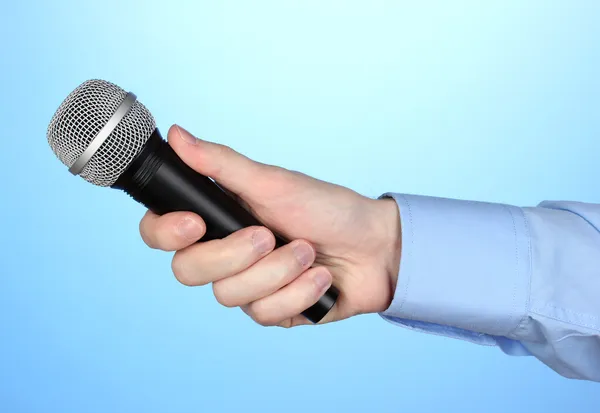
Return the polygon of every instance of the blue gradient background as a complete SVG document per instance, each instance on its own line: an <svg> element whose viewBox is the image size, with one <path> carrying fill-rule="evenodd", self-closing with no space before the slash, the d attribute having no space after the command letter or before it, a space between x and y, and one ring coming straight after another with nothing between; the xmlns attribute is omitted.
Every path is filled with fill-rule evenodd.
<svg viewBox="0 0 600 413"><path fill-rule="evenodd" d="M82 80L101 77L134 91L153 113L163 132L175 121L200 136L229 145L258 160L299 170L375 197L387 190L531 206L547 198L600 202L597 178L600 129L600 3L596 1L423 1L419 2L345 1L118 1L86 2L59 0L4 2L0 6L0 74L2 142L0 169L3 179L0 207L0 412L307 412L550 412L598 410L600 394L597 384L565 380L532 358L509 358L498 350L408 331L370 315L331 325L288 330L263 328L250 321L241 311L217 306L209 288L191 289L178 284L170 272L170 254L150 250L141 243L137 226L144 209L117 191L95 187L71 176L46 145L45 130L59 102Z"/></svg>

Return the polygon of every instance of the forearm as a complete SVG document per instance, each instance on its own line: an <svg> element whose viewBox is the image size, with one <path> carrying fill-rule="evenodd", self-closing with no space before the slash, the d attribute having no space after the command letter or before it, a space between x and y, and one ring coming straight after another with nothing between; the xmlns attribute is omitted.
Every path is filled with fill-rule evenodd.
<svg viewBox="0 0 600 413"><path fill-rule="evenodd" d="M511 355L533 355L564 376L582 379L600 380L600 299L600 234L598 230L600 207L596 205L571 203L557 204L546 203L534 208L520 208L508 205L472 202L396 194L385 194L396 200L400 212L402 231L402 247L398 278L392 303L382 316L393 323L418 330L467 340L480 344L495 345Z"/></svg>

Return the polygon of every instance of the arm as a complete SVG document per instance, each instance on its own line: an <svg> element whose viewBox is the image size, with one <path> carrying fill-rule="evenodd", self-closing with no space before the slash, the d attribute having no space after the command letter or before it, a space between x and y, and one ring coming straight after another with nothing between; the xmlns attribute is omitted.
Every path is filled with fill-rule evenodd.
<svg viewBox="0 0 600 413"><path fill-rule="evenodd" d="M531 208L390 193L383 196L395 198L400 211L402 234L402 253L398 279L392 304L380 315L392 323L416 330L470 341L479 344L497 346L509 355L532 355L563 376L571 378L600 381L600 205L571 202L546 202Z"/></svg>
<svg viewBox="0 0 600 413"><path fill-rule="evenodd" d="M256 162L227 147L196 138L182 128L172 127L168 135L169 143L181 159L197 172L210 177L236 197L265 225L241 229L225 238L200 242L207 229L202 217L183 211L158 216L148 211L139 226L142 237L151 248L175 252L172 263L173 274L184 285L197 288L211 283L215 299L225 307L239 307L259 325L289 327L310 323L300 313L315 303L332 284L341 290L340 298L320 324L342 320L359 314L379 313L391 322L411 328L496 346L510 354L532 354L565 376L600 381L600 233L600 206L572 203L549 203L533 208L394 194L387 194L394 199L374 200L343 187L271 165ZM277 249L271 227L291 242Z"/></svg>

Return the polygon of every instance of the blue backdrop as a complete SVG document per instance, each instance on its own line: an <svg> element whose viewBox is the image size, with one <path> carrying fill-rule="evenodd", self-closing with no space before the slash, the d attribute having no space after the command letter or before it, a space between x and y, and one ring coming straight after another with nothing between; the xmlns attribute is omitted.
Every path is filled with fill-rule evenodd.
<svg viewBox="0 0 600 413"><path fill-rule="evenodd" d="M175 121L200 136L229 145L255 159L298 170L372 196L391 191L498 202L529 206L548 198L600 202L597 179L600 129L600 1L247 1L4 1L0 6L0 122L2 126L0 228L0 412L301 412L325 409L334 412L548 412L597 410L600 400L597 384L565 380L532 358L509 358L498 350L407 331L372 315L324 326L288 330L258 327L239 310L222 308L213 299L210 287L193 289L179 285L170 272L170 254L147 249L138 235L138 223L145 209L117 191L96 187L70 175L49 149L44 132L58 104L76 85L89 78L104 78L135 92L154 114L163 132Z"/></svg>

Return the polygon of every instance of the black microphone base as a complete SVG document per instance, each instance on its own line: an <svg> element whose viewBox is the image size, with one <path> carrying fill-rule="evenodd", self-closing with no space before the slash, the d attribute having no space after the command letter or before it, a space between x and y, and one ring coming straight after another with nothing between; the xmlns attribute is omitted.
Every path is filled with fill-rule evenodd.
<svg viewBox="0 0 600 413"><path fill-rule="evenodd" d="M202 217L206 224L207 230L201 241L223 238L243 228L256 225L263 226L257 219L210 179L198 173L185 164L176 154L156 129L142 150L112 187L123 191L155 213L160 215L177 211L191 211ZM311 322L318 323L333 307L340 293L334 285L317 302L302 313ZM277 248L288 242L275 233Z"/></svg>

